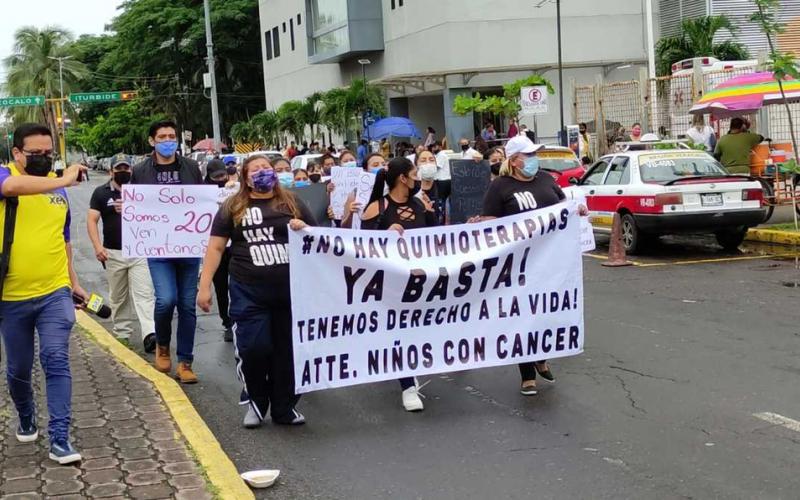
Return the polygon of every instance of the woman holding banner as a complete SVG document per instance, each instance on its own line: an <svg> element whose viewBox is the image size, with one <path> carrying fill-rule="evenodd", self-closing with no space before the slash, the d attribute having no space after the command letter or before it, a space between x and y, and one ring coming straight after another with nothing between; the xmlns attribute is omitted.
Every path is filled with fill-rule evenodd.
<svg viewBox="0 0 800 500"><path fill-rule="evenodd" d="M371 230L394 230L401 234L406 230L437 226L434 209L430 203L415 196L421 188L417 167L407 158L400 157L389 161L388 168L378 171L371 197L363 216L360 228ZM410 412L423 410L424 406L419 396L417 384L413 377L399 379L402 390L402 402L405 409ZM388 194L383 194L388 186Z"/></svg>
<svg viewBox="0 0 800 500"><path fill-rule="evenodd" d="M420 154L416 156L416 164L421 182L421 189L418 195L424 201L432 205L436 216L437 225L444 225L444 201L439 196L435 179L437 172L437 165L435 157L431 151L423 150Z"/></svg>
<svg viewBox="0 0 800 500"><path fill-rule="evenodd" d="M269 410L274 424L301 425L306 419L294 408L298 400L294 390L288 250L288 225L295 231L316 223L308 208L288 190L281 188L276 171L265 156L253 156L244 161L240 190L223 204L213 221L208 249L205 256L197 302L202 311L209 312L212 303L211 283L226 246L230 239L230 315L234 323L234 339L238 361L237 372L250 399L249 409L244 421L245 428L259 427Z"/></svg>
<svg viewBox="0 0 800 500"><path fill-rule="evenodd" d="M565 199L565 195L550 175L546 172L539 170L539 161L535 153L544 146L534 144L528 137L522 135L510 138L505 147L506 159L499 171L499 176L490 185L484 199L483 215L472 221L481 221L513 215L557 204ZM527 397L537 394L536 381L537 372L541 377L553 383L555 379L547 361L520 363L519 368L522 380L520 392Z"/></svg>

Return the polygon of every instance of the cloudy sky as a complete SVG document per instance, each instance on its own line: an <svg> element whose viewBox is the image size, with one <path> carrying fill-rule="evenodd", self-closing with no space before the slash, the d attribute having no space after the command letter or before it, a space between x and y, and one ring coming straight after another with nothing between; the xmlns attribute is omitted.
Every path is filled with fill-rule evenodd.
<svg viewBox="0 0 800 500"><path fill-rule="evenodd" d="M0 31L0 62L12 53L13 35L16 30L23 26L33 25L39 28L50 25L56 25L67 28L76 36L86 33L97 34L102 33L106 24L110 22L117 12L116 7L122 0L39 0L25 1L13 0L9 2L3 1L2 15L3 21ZM5 68L0 63L0 80L4 76Z"/></svg>

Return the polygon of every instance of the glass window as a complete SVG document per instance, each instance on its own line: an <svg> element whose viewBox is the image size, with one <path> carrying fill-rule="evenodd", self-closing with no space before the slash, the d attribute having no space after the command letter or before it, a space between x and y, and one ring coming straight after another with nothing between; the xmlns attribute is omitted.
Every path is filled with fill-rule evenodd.
<svg viewBox="0 0 800 500"><path fill-rule="evenodd" d="M639 159L642 182L663 183L690 177L702 177L709 176L713 177L726 176L727 172L721 164L708 155L692 157L677 157L673 155L655 154L651 155L642 155Z"/></svg>
<svg viewBox="0 0 800 500"><path fill-rule="evenodd" d="M349 45L349 36L347 26L324 34L313 39L314 53L317 54L337 51L343 47L347 48Z"/></svg>
<svg viewBox="0 0 800 500"><path fill-rule="evenodd" d="M615 185L628 184L630 179L628 169L629 161L627 157L618 157L613 160L604 184L609 185Z"/></svg>
<svg viewBox="0 0 800 500"><path fill-rule="evenodd" d="M273 57L272 46L272 35L271 30L270 30L265 33L265 37L266 59L270 61Z"/></svg>
<svg viewBox="0 0 800 500"><path fill-rule="evenodd" d="M347 0L311 0L312 32L316 33L335 28L338 25L347 21Z"/></svg>
<svg viewBox="0 0 800 500"><path fill-rule="evenodd" d="M301 26L302 22L302 18L300 13L298 13L297 16L297 25L300 26Z"/></svg>
<svg viewBox="0 0 800 500"><path fill-rule="evenodd" d="M582 185L597 185L601 184L606 171L608 168L608 162L604 160L601 160L592 167L584 178Z"/></svg>
<svg viewBox="0 0 800 500"><path fill-rule="evenodd" d="M279 31L277 26L275 27L274 27L272 31L273 39L273 47L274 57L276 58L280 56L280 46Z"/></svg>
<svg viewBox="0 0 800 500"><path fill-rule="evenodd" d="M290 18L290 32L291 50L294 51L295 49L294 27L294 20Z"/></svg>

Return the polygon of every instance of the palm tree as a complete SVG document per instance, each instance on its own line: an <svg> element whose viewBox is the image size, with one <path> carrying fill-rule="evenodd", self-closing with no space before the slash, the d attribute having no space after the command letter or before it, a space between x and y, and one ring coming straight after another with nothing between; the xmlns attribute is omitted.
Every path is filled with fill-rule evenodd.
<svg viewBox="0 0 800 500"><path fill-rule="evenodd" d="M316 140L319 126L321 124L322 94L321 92L315 92L306 98L302 103L301 114L303 123L309 126L311 132L312 140Z"/></svg>
<svg viewBox="0 0 800 500"><path fill-rule="evenodd" d="M280 138L280 132L277 112L266 110L254 116L250 121L257 138L262 141L264 145L269 145L279 147L281 143Z"/></svg>
<svg viewBox="0 0 800 500"><path fill-rule="evenodd" d="M278 123L280 131L291 134L298 141L303 141L306 124L303 114L303 103L300 101L292 100L283 103L277 110Z"/></svg>
<svg viewBox="0 0 800 500"><path fill-rule="evenodd" d="M70 32L58 27L51 26L40 29L30 26L18 29L14 36L13 53L3 61L8 73L3 88L7 94L23 96L34 95L44 95L48 98L57 98L60 92L59 62L53 58L67 56L73 38ZM77 82L87 76L88 72L84 64L74 59L63 60L63 79L65 95L76 89ZM11 114L15 122L26 121L43 120L55 131L56 125L54 113L48 107L39 109L33 108L16 108Z"/></svg>
<svg viewBox="0 0 800 500"><path fill-rule="evenodd" d="M681 60L696 57L715 57L721 60L743 60L749 58L749 53L743 45L730 40L719 43L715 43L715 37L721 30L728 30L733 36L738 30L729 18L724 15L718 16L708 16L683 20L681 28L681 32L679 36L663 38L656 44L657 66L659 75L668 75L671 71L671 64Z"/></svg>

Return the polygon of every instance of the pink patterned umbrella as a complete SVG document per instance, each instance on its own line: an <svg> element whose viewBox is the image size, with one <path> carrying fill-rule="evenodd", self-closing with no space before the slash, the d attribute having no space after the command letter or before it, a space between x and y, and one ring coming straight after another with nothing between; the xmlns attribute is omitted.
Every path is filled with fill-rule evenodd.
<svg viewBox="0 0 800 500"><path fill-rule="evenodd" d="M778 83L771 72L759 72L746 74L732 78L722 83L702 97L689 112L693 114L711 114L716 118L727 118L740 115L754 113L766 105L783 103ZM791 102L800 101L800 81L788 77L782 82L787 99Z"/></svg>

